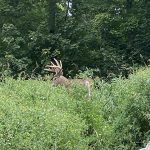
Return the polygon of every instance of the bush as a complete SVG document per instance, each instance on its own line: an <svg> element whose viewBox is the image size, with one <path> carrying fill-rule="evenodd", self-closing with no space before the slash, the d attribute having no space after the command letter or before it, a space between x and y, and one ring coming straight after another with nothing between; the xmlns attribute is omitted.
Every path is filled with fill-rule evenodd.
<svg viewBox="0 0 150 150"><path fill-rule="evenodd" d="M112 80L112 83L107 83L103 81L98 81L99 88L92 89L92 99L87 101L86 94L86 90L80 86L76 86L72 89L66 89L63 87L53 87L51 83L38 80L14 80L10 78L6 79L5 82L0 83L0 127L1 149L45 149L74 150L78 149L83 150L107 150L114 149L118 150L127 149L125 150L137 149L144 146L145 143L150 140L150 96L149 92L150 90L150 68L145 68L137 71L127 79L116 78Z"/></svg>
<svg viewBox="0 0 150 150"><path fill-rule="evenodd" d="M71 103L69 99L65 97L66 93L64 93L63 89L54 88L49 84L45 82L39 81L17 81L10 79L5 81L7 82L0 86L0 130L1 146L0 144L1 149L45 149L74 150L79 149L83 150L87 149L87 141L82 133L86 128L85 122L78 115L71 113L72 106L68 103Z"/></svg>
<svg viewBox="0 0 150 150"><path fill-rule="evenodd" d="M150 87L150 68L139 69L134 75L130 75L129 79L124 80L120 78L113 80L111 84L103 83L100 90L95 91L94 100L102 104L95 105L91 106L96 108L93 110L98 112L92 116L96 116L101 108L101 116L102 114L105 127L99 122L100 126L95 126L95 130L100 134L102 134L100 138L102 142L97 143L98 149L115 149L119 150L125 149L129 150L133 149L137 149L146 142L150 140L150 103L150 93L149 95ZM104 132L101 131L103 127ZM98 119L97 120L98 123Z"/></svg>

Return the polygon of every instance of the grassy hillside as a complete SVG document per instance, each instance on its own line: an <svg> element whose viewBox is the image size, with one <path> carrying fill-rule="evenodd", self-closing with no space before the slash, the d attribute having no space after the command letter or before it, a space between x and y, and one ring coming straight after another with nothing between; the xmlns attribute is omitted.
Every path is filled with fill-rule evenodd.
<svg viewBox="0 0 150 150"><path fill-rule="evenodd" d="M39 80L14 80L11 78L7 78L5 82L0 84L0 149L5 150L19 149L26 150L30 149L39 150L45 150L49 149L54 150L101 150L133 150L143 146L143 144L150 140L150 68L143 68L125 80L121 79L114 79L111 84L106 83L102 81L98 82L99 88L97 89L93 89L92 94L92 98L89 102L86 97L86 90L81 87L76 87L73 89L68 90L62 87L53 87L51 83Z"/></svg>

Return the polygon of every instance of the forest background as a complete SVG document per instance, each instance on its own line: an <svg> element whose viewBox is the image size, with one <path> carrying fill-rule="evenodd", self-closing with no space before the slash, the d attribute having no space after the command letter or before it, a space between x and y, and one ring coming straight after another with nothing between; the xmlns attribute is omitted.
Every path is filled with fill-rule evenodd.
<svg viewBox="0 0 150 150"><path fill-rule="evenodd" d="M54 58L61 59L63 63L65 74L72 77L79 72L79 70L85 71L87 68L92 70L96 76L105 76L121 74L125 77L131 71L131 67L136 67L142 65L147 65L150 57L150 10L149 12L150 2L146 0L68 0L0 0L0 70L1 74L5 75L18 76L18 74L23 73L30 75L34 72L34 74L43 74L43 68L48 62Z"/></svg>

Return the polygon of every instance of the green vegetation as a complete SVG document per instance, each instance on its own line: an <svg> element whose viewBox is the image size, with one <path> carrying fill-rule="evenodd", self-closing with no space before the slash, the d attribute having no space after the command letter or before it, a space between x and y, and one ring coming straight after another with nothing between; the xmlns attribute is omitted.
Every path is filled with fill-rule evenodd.
<svg viewBox="0 0 150 150"><path fill-rule="evenodd" d="M143 144L150 140L150 68L144 68L136 72L127 79L123 79L119 78L113 79L111 84L100 81L98 83L98 88L93 89L92 99L90 101L86 99L86 91L80 87L76 87L73 89L66 89L63 87L53 87L49 81L35 80L15 80L11 78L6 78L5 81L0 83L0 148L3 150L21 149L25 150L32 149L36 150L40 149L63 150L123 150L133 150L143 146Z"/></svg>
<svg viewBox="0 0 150 150"><path fill-rule="evenodd" d="M147 67L150 62L150 1L146 0L59 0L0 0L0 149L5 150L87 150L136 150L150 140L150 69ZM43 81L51 77L45 75L44 68L49 62L55 59L61 60L63 64L64 76L74 78L75 76L84 78L86 76L96 78L96 87L92 91L92 99L87 101L87 91L82 87L76 86L67 90L63 87L54 87L50 81ZM143 66L147 68L141 69L128 77L128 75L134 72L135 68L139 68Z"/></svg>
<svg viewBox="0 0 150 150"><path fill-rule="evenodd" d="M123 75L127 76L129 66L139 66L147 64L150 57L150 1L148 0L71 0L12 0L0 0L0 72L10 75L15 76L22 72L31 75L33 70L35 74L41 74L45 65L53 58L61 59L63 63L63 68L67 76L73 76L77 74L79 70L84 71L86 67L90 69L98 69L93 73L99 76L107 76L111 73L118 74L122 73ZM70 3L70 8L68 7L68 3Z"/></svg>

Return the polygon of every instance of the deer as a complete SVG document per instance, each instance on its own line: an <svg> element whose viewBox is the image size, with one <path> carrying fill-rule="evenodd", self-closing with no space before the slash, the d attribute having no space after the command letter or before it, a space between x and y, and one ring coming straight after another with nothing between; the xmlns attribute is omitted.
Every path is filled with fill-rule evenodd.
<svg viewBox="0 0 150 150"><path fill-rule="evenodd" d="M93 81L91 78L85 79L69 79L63 75L63 68L61 60L59 62L58 60L54 58L54 62L52 62L51 60L50 65L46 65L44 70L47 71L54 73L55 73L52 78L53 85L56 86L63 86L67 88L69 88L76 84L81 85L86 88L87 88L88 92L88 98L91 98L91 89L93 85L94 82Z"/></svg>

